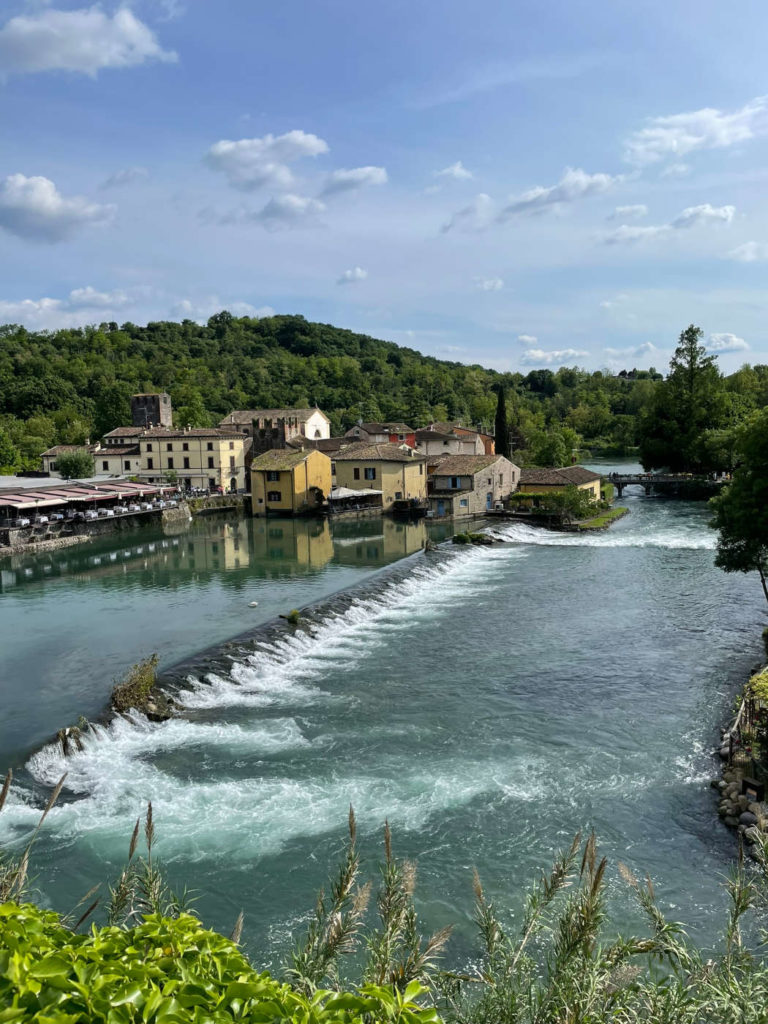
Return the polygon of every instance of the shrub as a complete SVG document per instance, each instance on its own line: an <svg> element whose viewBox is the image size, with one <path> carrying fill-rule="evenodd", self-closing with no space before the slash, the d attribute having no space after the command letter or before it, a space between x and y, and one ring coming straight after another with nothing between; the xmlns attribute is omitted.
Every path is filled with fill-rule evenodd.
<svg viewBox="0 0 768 1024"><path fill-rule="evenodd" d="M133 708L141 709L156 684L157 674L158 655L156 653L133 665L122 681L116 682L113 688L111 699L111 703L114 710L121 713Z"/></svg>

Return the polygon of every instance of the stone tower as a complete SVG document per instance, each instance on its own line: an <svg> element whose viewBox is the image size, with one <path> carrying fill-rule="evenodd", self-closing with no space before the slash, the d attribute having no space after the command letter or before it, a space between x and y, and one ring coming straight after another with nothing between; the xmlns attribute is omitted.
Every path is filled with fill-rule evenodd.
<svg viewBox="0 0 768 1024"><path fill-rule="evenodd" d="M172 406L170 396L166 393L144 393L131 396L131 422L134 427L154 427L159 426L172 428Z"/></svg>

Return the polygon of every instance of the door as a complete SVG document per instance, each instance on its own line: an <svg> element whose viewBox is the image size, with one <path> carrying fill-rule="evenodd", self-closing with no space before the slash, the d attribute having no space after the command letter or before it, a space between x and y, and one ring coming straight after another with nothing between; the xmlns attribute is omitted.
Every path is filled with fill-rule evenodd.
<svg viewBox="0 0 768 1024"><path fill-rule="evenodd" d="M437 514L440 518L445 515L445 504L444 500L438 500L437 505Z"/></svg>
<svg viewBox="0 0 768 1024"><path fill-rule="evenodd" d="M490 511L493 507L493 497L492 492L487 492L486 501L486 510Z"/></svg>

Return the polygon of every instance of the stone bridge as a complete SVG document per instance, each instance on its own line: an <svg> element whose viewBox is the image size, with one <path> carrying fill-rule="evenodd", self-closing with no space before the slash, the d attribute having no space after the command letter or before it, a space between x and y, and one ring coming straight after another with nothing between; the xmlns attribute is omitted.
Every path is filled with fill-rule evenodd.
<svg viewBox="0 0 768 1024"><path fill-rule="evenodd" d="M623 498L623 489L628 486L640 486L644 488L646 495L651 495L657 485L688 485L697 484L714 488L725 481L710 478L703 475L662 473L642 473L626 474L612 473L606 478L615 486L619 499Z"/></svg>

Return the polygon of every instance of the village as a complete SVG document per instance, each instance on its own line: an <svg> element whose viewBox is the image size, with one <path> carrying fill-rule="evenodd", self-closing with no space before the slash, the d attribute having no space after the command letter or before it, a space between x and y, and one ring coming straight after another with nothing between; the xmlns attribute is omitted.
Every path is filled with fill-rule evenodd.
<svg viewBox="0 0 768 1024"><path fill-rule="evenodd" d="M532 511L548 496L575 490L596 509L601 497L601 475L576 465L559 468L522 468L495 450L495 438L489 433L455 423L432 422L418 428L401 422L359 422L341 436L331 436L330 419L318 408L234 410L214 428L174 427L171 397L166 393L135 394L131 400L131 424L112 429L98 442L84 446L58 445L41 453L41 471L0 489L0 525L6 545L15 531L61 523L117 518L176 508L180 499L213 500L223 507L241 506L255 517L340 516L387 515L410 518L453 519L526 510ZM73 482L64 478L68 455L79 452L92 461L93 473Z"/></svg>

